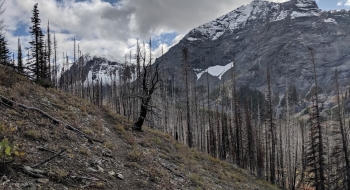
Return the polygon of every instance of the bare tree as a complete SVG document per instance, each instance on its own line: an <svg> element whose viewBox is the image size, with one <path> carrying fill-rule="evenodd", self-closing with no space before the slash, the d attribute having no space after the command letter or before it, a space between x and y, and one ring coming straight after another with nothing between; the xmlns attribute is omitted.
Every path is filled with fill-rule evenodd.
<svg viewBox="0 0 350 190"><path fill-rule="evenodd" d="M311 60L313 65L313 70L315 89L315 93L313 96L313 110L310 116L310 121L311 127L309 147L308 158L308 164L311 169L310 173L311 172L315 174L313 178L313 186L318 190L326 190L325 165L325 160L324 156L325 154L323 140L323 136L321 123L320 114L318 94L318 87L316 69L316 65L314 56L314 52L312 48L308 47L311 56Z"/></svg>
<svg viewBox="0 0 350 190"><path fill-rule="evenodd" d="M155 69L156 70L151 73L151 69L152 65L146 66L145 62L144 60L142 69L141 74L142 75L139 81L140 85L140 92L135 96L137 97L141 100L140 113L138 119L134 124L132 128L133 130L138 131L142 131L142 127L148 112L149 111L151 106L150 103L152 96L155 91L157 87L157 84L159 80L158 65L159 64L155 65ZM136 52L139 56L136 57L140 57L140 52ZM137 63L138 66L141 63ZM139 61L139 59L136 60Z"/></svg>
<svg viewBox="0 0 350 190"><path fill-rule="evenodd" d="M338 111L338 119L341 137L341 142L342 150L345 162L345 170L344 170L346 174L345 173L344 178L343 180L346 181L346 186L344 187L345 189L349 189L350 187L350 163L348 154L348 136L346 133L345 127L343 121L343 114L341 101L340 94L338 76L338 72L336 69L335 73L336 91L337 102L338 106L337 113Z"/></svg>
<svg viewBox="0 0 350 190"><path fill-rule="evenodd" d="M276 169L275 165L276 161L276 140L277 142L276 136L276 132L275 125L273 117L274 113L273 111L272 98L271 81L271 77L269 68L267 66L267 79L268 89L266 101L267 101L267 115L266 120L267 118L267 123L269 126L269 131L271 135L271 142L270 147L271 145L270 164L270 182L275 184L276 182L276 177L275 173Z"/></svg>
<svg viewBox="0 0 350 190"><path fill-rule="evenodd" d="M188 137L187 138L188 142L188 146L192 148L193 146L193 141L191 123L190 111L189 94L189 83L190 67L188 61L188 50L186 47L182 49L182 53L184 61L185 72L185 76L186 94L186 101L187 119L187 133Z"/></svg>

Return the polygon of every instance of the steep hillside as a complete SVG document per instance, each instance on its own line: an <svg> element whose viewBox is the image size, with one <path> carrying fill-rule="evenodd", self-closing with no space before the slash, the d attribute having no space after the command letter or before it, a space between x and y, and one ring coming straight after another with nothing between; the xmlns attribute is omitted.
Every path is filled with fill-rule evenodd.
<svg viewBox="0 0 350 190"><path fill-rule="evenodd" d="M85 101L55 89L46 89L36 85L22 76L16 74L11 70L0 66L0 142L8 140L10 144L10 153L1 148L0 156L1 162L0 173L1 179L0 188L9 189L261 189L277 189L277 188L248 174L244 171L234 166L210 157L195 150L186 147L172 139L169 135L147 128L142 133L130 131L131 124L125 118L110 112L107 108L100 108L90 104Z"/></svg>

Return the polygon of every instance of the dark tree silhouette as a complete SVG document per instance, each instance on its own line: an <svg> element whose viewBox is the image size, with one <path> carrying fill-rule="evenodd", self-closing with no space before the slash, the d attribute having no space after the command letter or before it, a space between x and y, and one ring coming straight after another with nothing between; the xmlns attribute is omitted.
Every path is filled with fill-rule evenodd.
<svg viewBox="0 0 350 190"><path fill-rule="evenodd" d="M190 67L188 61L188 50L185 46L182 50L182 54L184 62L185 77L186 95L186 101L187 119L187 140L188 146L192 148L193 146L193 138L191 124L190 110L189 93L189 83Z"/></svg>
<svg viewBox="0 0 350 190"><path fill-rule="evenodd" d="M18 53L17 58L18 62L17 64L18 68L17 68L19 73L22 73L23 75L24 71L23 64L22 57L23 59L22 54L22 50L20 40L18 37Z"/></svg>
<svg viewBox="0 0 350 190"><path fill-rule="evenodd" d="M32 13L33 11L33 15L31 18L32 25L30 28L30 33L33 39L28 43L32 46L28 48L31 50L31 54L33 59L30 65L27 66L29 66L32 73L32 78L37 82L42 82L48 79L48 70L46 62L47 58L47 55L45 49L44 40L43 38L44 36L40 27L41 19L40 21L39 15L38 4L35 4Z"/></svg>
<svg viewBox="0 0 350 190"><path fill-rule="evenodd" d="M1 34L0 35L0 64L6 65L10 65L10 54L9 50L7 46L8 45L6 39L5 41L5 37Z"/></svg>
<svg viewBox="0 0 350 190"><path fill-rule="evenodd" d="M152 69L151 70L152 65L146 66L145 62L144 60L142 70L140 74L141 77L140 80L137 80L139 84L140 88L140 92L136 95L141 101L140 109L140 113L138 118L136 122L134 124L132 128L134 130L138 131L142 131L142 127L143 125L148 112L150 111L150 102L152 98L152 96L155 91L156 90L158 81L159 81L158 64L154 66L156 70L151 73ZM141 57L140 52L139 50L137 53L139 58ZM138 62L141 59L137 59ZM137 63L138 66L141 63ZM145 60L145 57L143 57L144 59Z"/></svg>
<svg viewBox="0 0 350 190"><path fill-rule="evenodd" d="M50 33L49 21L48 20L47 31L47 48L46 52L48 65L47 78L51 80L49 81L52 81L53 84L54 82L52 79L51 64L52 48L51 34Z"/></svg>
<svg viewBox="0 0 350 190"><path fill-rule="evenodd" d="M266 102L267 100L267 114L266 118L267 120L267 124L269 128L269 131L271 135L271 142L270 147L271 145L270 164L270 182L275 184L276 182L276 165L275 167L276 161L276 140L277 142L276 133L276 129L273 116L274 115L272 101L271 79L270 71L268 67L267 68L267 80L268 88Z"/></svg>
<svg viewBox="0 0 350 190"><path fill-rule="evenodd" d="M349 189L350 187L350 165L348 147L348 135L345 128L343 118L343 113L341 100L339 86L338 76L338 72L336 69L335 73L336 91L337 104L338 106L337 112L339 125L341 140L341 146L344 159L345 163L345 169L343 169L345 175L341 175L339 176L344 176L341 181L345 181L344 189Z"/></svg>
<svg viewBox="0 0 350 190"><path fill-rule="evenodd" d="M323 140L322 125L321 127L320 114L318 94L318 87L316 70L316 66L313 49L309 47L309 49L313 66L313 72L314 82L316 89L315 93L313 96L313 103L312 112L310 116L310 134L309 151L307 157L308 165L311 169L310 172L314 173L313 182L313 186L318 190L326 190L325 163L325 157L324 159L325 154Z"/></svg>

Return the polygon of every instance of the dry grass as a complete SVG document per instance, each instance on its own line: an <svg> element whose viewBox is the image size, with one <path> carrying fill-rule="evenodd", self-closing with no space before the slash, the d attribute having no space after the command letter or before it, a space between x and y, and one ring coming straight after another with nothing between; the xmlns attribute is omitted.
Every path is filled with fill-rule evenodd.
<svg viewBox="0 0 350 190"><path fill-rule="evenodd" d="M128 153L128 160L131 162L139 162L141 159L143 154L142 151L138 148L134 146Z"/></svg>
<svg viewBox="0 0 350 190"><path fill-rule="evenodd" d="M107 187L105 183L103 182L95 182L91 184L89 188L100 189L106 189Z"/></svg>
<svg viewBox="0 0 350 190"><path fill-rule="evenodd" d="M88 148L81 146L80 145L79 152L80 153L84 155L91 155L91 152Z"/></svg>
<svg viewBox="0 0 350 190"><path fill-rule="evenodd" d="M51 172L50 176L51 175L50 177L56 181L60 182L65 180L68 176L69 172L61 168L56 168Z"/></svg>
<svg viewBox="0 0 350 190"><path fill-rule="evenodd" d="M40 131L34 129L30 129L26 131L25 130L25 134L24 132L25 136L26 136L33 139L34 140L39 140L37 139L41 138L41 134Z"/></svg>
<svg viewBox="0 0 350 190"><path fill-rule="evenodd" d="M85 127L82 131L87 134L91 136L92 135L95 133L89 128Z"/></svg>
<svg viewBox="0 0 350 190"><path fill-rule="evenodd" d="M108 141L105 141L103 145L104 145L104 147L110 150L114 150L115 148L115 146L111 141L107 140Z"/></svg>
<svg viewBox="0 0 350 190"><path fill-rule="evenodd" d="M119 124L116 124L114 128L116 129L116 131L122 134L125 133L125 129L124 125L122 125L118 123Z"/></svg>
<svg viewBox="0 0 350 190"><path fill-rule="evenodd" d="M203 187L204 185L204 181L203 177L200 176L200 175L193 173L194 174L190 174L189 177L192 182L198 187Z"/></svg>

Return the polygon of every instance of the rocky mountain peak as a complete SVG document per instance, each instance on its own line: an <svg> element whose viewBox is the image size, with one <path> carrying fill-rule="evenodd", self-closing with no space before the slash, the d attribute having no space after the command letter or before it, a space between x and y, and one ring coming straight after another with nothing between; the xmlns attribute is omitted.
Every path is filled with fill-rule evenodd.
<svg viewBox="0 0 350 190"><path fill-rule="evenodd" d="M319 16L320 11L315 1L313 0L293 0L282 3L277 3L261 0L253 0L250 4L242 6L234 10L227 14L220 17L213 21L204 24L190 31L184 38L190 41L205 40L209 39L212 40L216 40L225 34L229 34L235 31L238 31L248 26L252 25L261 24L283 20L287 18L296 19L300 17Z"/></svg>
<svg viewBox="0 0 350 190"><path fill-rule="evenodd" d="M210 73L214 85L209 84L211 90L232 79L232 71L229 67L233 60L236 64L237 82L238 86L246 86L264 93L266 86L266 67L270 68L273 84L274 93L279 97L284 97L286 83L297 90L298 95L306 103L299 105L307 105L313 86L313 71L308 47L312 47L316 62L319 86L323 91L324 100L334 92L334 73L337 68L340 73L339 78L340 85L346 87L350 86L348 81L350 70L350 58L348 54L350 36L346 34L350 29L350 11L343 10L337 11L322 11L314 0L292 0L281 3L277 3L261 0L255 0L250 3L240 7L216 19L191 30L179 43L171 48L162 58L169 68L170 75L180 71L177 66L181 57L181 49L186 46L190 54L188 62L193 70L193 75L197 80L197 86L204 85L207 80L205 73ZM329 102L324 103L325 107L333 105ZM217 68L216 72L211 73L212 68ZM301 106L300 110L306 107Z"/></svg>

